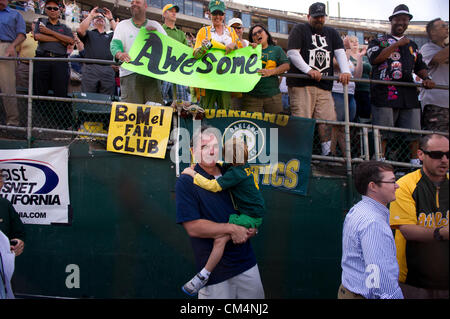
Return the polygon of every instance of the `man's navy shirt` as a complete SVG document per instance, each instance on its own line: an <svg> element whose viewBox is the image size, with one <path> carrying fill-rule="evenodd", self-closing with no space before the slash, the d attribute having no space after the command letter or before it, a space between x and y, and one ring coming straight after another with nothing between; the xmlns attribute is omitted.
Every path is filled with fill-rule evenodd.
<svg viewBox="0 0 450 319"><path fill-rule="evenodd" d="M113 60L113 58L109 48L110 48L110 43L113 36L113 32L105 32L101 33L96 29L92 30L87 30L84 37L80 36L80 40L84 43L85 47L84 52L84 57L87 58L92 59Z"/></svg>
<svg viewBox="0 0 450 319"><path fill-rule="evenodd" d="M183 174L177 179L176 186L176 222L180 224L184 222L200 219L204 219L219 223L227 223L231 214L237 213L233 207L229 191L224 191L213 193L193 184L193 180L191 176ZM226 245L223 257L212 273L207 285L217 284L235 276L253 267L256 263L256 259L249 240L243 244L236 245L230 240ZM205 266L212 249L214 240L210 238L197 238L191 237L191 243L193 248L198 270L201 270ZM209 179L214 179L214 176L208 174L197 164L194 170Z"/></svg>

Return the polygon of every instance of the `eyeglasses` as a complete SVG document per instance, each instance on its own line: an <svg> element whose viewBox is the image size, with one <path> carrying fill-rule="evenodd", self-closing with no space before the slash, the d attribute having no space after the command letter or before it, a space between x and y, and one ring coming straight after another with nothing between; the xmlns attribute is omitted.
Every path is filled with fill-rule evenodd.
<svg viewBox="0 0 450 319"><path fill-rule="evenodd" d="M260 30L253 32L252 35L254 37L259 35L265 30L261 29Z"/></svg>
<svg viewBox="0 0 450 319"><path fill-rule="evenodd" d="M445 155L449 160L449 151L445 152L439 151L426 151L422 149L420 150L431 158L434 159L443 159L441 158Z"/></svg>
<svg viewBox="0 0 450 319"><path fill-rule="evenodd" d="M59 7L53 7L47 6L46 9L50 11L58 11L59 9Z"/></svg>
<svg viewBox="0 0 450 319"><path fill-rule="evenodd" d="M211 13L213 16L218 16L216 15L223 16L224 14L224 13L218 10L215 11Z"/></svg>
<svg viewBox="0 0 450 319"><path fill-rule="evenodd" d="M242 28L239 26L233 26L234 29L240 30Z"/></svg>

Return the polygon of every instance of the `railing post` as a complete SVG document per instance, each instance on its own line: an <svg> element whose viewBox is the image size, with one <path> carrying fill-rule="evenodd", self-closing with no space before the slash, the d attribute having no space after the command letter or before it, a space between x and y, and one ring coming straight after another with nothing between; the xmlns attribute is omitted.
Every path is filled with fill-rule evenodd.
<svg viewBox="0 0 450 319"><path fill-rule="evenodd" d="M344 84L346 85L343 85L344 98L345 120L345 151L346 165L347 175L350 176L352 175L351 158L351 153L350 132L350 127L349 112L348 91L348 84Z"/></svg>
<svg viewBox="0 0 450 319"><path fill-rule="evenodd" d="M364 156L365 160L370 160L369 144L368 133L368 129L367 127L363 127L363 140L364 152Z"/></svg>
<svg viewBox="0 0 450 319"><path fill-rule="evenodd" d="M380 135L378 127L373 129L374 137L374 144L375 160L379 161L380 159Z"/></svg>
<svg viewBox="0 0 450 319"><path fill-rule="evenodd" d="M29 148L31 147L32 129L32 106L33 100L31 96L33 95L33 78L34 62L31 58L31 60L29 60L29 73L28 94L28 101L27 122L27 144Z"/></svg>

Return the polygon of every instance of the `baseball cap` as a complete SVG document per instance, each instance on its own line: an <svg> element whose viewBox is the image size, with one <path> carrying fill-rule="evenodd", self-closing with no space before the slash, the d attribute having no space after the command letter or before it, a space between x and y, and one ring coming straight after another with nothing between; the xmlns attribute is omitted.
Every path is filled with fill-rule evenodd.
<svg viewBox="0 0 450 319"><path fill-rule="evenodd" d="M219 0L211 0L209 4L209 10L211 13L218 10L224 13L225 13L225 5L223 1Z"/></svg>
<svg viewBox="0 0 450 319"><path fill-rule="evenodd" d="M410 21L413 17L409 12L409 9L406 5L402 4L401 4L396 7L395 8L392 15L389 17L389 21L391 21L393 17L397 16L398 15L404 14L408 16L409 16Z"/></svg>
<svg viewBox="0 0 450 319"><path fill-rule="evenodd" d="M235 24L240 24L238 25L243 26L242 20L238 18L233 18L229 20L228 25L230 27Z"/></svg>
<svg viewBox="0 0 450 319"><path fill-rule="evenodd" d="M325 4L320 2L315 2L317 3L313 3L309 8L309 14L311 17L326 16L327 16L326 12L326 8Z"/></svg>
<svg viewBox="0 0 450 319"><path fill-rule="evenodd" d="M168 10L173 9L171 8L175 8L175 9L178 14L179 10L179 7L176 5L172 4L168 4L165 6L164 7L162 11L162 15L163 14Z"/></svg>

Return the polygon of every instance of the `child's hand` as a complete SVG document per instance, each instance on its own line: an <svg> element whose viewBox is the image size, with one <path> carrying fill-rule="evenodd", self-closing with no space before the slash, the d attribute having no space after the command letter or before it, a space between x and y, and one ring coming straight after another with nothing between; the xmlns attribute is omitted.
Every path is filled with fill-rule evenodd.
<svg viewBox="0 0 450 319"><path fill-rule="evenodd" d="M184 169L181 174L184 174L189 175L194 178L194 175L197 173L192 169L194 168L188 167Z"/></svg>

